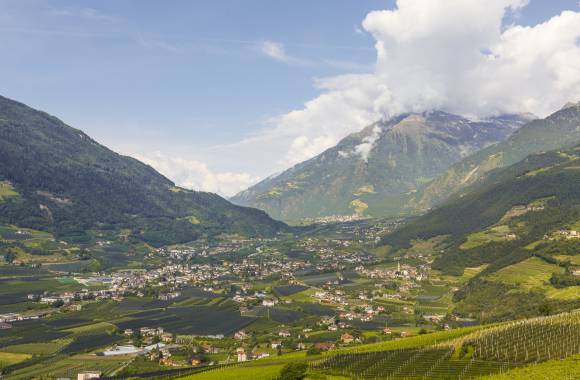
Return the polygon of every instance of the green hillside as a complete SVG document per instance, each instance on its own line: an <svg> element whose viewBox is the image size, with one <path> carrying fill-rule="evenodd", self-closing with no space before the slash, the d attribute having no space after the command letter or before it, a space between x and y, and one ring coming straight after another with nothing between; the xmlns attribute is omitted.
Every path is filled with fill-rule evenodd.
<svg viewBox="0 0 580 380"><path fill-rule="evenodd" d="M54 117L0 96L0 223L9 224L52 232L58 237L81 241L86 237L86 231L93 228L105 230L128 229L132 238L156 245L195 240L200 235L225 232L252 235L273 235L285 227L282 223L272 220L262 211L233 205L217 195L178 188L169 180L150 167L132 158L120 155L101 145L81 131L70 127Z"/></svg>
<svg viewBox="0 0 580 380"><path fill-rule="evenodd" d="M533 316L541 313L579 307L580 283L574 273L579 267L577 257L580 252L580 237L576 235L580 216L580 146L567 149L530 156L516 164L490 173L484 181L473 185L438 208L416 219L384 238L383 243L389 245L401 254L419 241L437 238L440 242L439 253L432 266L443 273L461 275L466 268L486 266L454 296L455 312L461 315L476 317L481 320L490 321Z"/></svg>
<svg viewBox="0 0 580 380"><path fill-rule="evenodd" d="M345 138L334 147L309 160L298 165L273 178L269 178L232 198L235 203L256 207L264 210L274 217L286 220L294 220L334 215L348 215L377 216L395 215L406 212L406 200L418 189L464 157L489 145L503 140L530 118L522 116L505 116L482 121L471 121L465 118L443 112L436 111L419 114L403 115L388 121L379 122Z"/></svg>
<svg viewBox="0 0 580 380"><path fill-rule="evenodd" d="M482 180L492 170L509 166L523 159L532 154L539 153L574 145L580 141L580 102L576 104L570 104L546 118L532 121L515 132L506 140L482 150L464 159L451 167L443 174L420 190L410 203L411 207L421 210L426 210L440 203L456 192Z"/></svg>

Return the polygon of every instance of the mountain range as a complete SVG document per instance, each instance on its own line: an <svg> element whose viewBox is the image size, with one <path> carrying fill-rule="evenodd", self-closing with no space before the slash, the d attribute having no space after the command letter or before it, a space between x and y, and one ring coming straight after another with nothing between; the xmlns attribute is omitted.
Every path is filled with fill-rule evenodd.
<svg viewBox="0 0 580 380"><path fill-rule="evenodd" d="M100 144L80 130L71 127L50 115L4 97L0 97L0 222L52 232L61 239L83 240L90 229L127 230L131 238L143 241L155 246L194 240L201 236L222 233L236 233L255 236L271 236L287 228L285 224L272 219L263 211L234 205L216 194L188 190L180 187L150 167L132 158L120 155Z"/></svg>
<svg viewBox="0 0 580 380"><path fill-rule="evenodd" d="M519 129L505 140L481 150L453 165L443 174L421 188L409 203L413 208L424 211L438 204L447 199L449 195L457 192L464 188L485 178L486 174L495 169L505 167L520 161L529 155L549 151L563 147L570 146L580 141L580 103L567 103L563 108L543 119L533 120Z"/></svg>
<svg viewBox="0 0 580 380"><path fill-rule="evenodd" d="M265 210L272 217L288 221L334 215L387 216L410 212L408 202L420 188L442 174L450 167L471 154L507 138L522 125L534 118L530 115L507 115L481 120L470 120L464 117L440 111L433 111L417 114L405 114L389 120L377 122L356 133L349 135L333 147L313 158L297 165L277 176L269 178L234 196L231 200L235 203Z"/></svg>

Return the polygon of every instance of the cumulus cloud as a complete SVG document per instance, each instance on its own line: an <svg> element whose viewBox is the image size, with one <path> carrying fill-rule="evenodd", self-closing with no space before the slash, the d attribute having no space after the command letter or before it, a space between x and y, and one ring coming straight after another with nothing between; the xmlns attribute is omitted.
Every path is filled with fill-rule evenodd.
<svg viewBox="0 0 580 380"><path fill-rule="evenodd" d="M485 2L474 0L446 0L434 2L427 0L398 0L396 10L370 12L362 24L376 39L377 59L375 75L377 80L390 90L392 96L381 106L386 114L395 114L409 111L441 108L454 112L483 116L507 112L532 112L543 116L552 112L568 100L580 97L580 47L577 42L580 35L580 13L567 11L541 24L530 27L501 24L507 13L519 10L528 3L523 0L490 0Z"/></svg>
<svg viewBox="0 0 580 380"><path fill-rule="evenodd" d="M351 74L317 80L315 84L322 93L318 97L306 102L304 107L271 119L271 128L251 140L265 143L269 141L286 142L287 149L278 156L276 170L292 165L321 152L349 133L357 131L374 122L403 113L439 109L471 116L482 117L504 113L527 112L545 116L560 107L569 100L580 100L580 12L566 11L538 25L528 26L506 24L505 20L527 6L528 0L398 0L394 9L370 12L361 24L376 40L377 61L371 74ZM271 56L284 56L284 51L270 46Z"/></svg>
<svg viewBox="0 0 580 380"><path fill-rule="evenodd" d="M374 39L377 56L375 64L369 73L348 74L327 78L319 78L314 83L321 95L306 102L303 107L269 119L262 131L238 143L213 147L208 162L228 160L241 168L242 174L214 173L198 162L169 162L166 170L157 163L151 164L185 186L231 194L256 180L310 158L336 144L340 139L377 121L404 113L440 109L469 116L483 117L504 113L530 112L543 117L558 109L567 102L580 100L580 12L565 11L540 24L529 26L517 25L517 15L527 4L527 0L397 0L395 9L370 12L361 25ZM286 63L299 63L287 54L283 44L269 41L260 44L260 51L269 58ZM367 160L374 143L371 139L357 148L361 157Z"/></svg>
<svg viewBox="0 0 580 380"><path fill-rule="evenodd" d="M260 178L247 173L213 172L205 163L198 161L169 156L160 152L153 152L147 155L139 154L132 154L132 156L149 165L170 178L179 186L190 189L218 193L225 196L231 196L257 182Z"/></svg>

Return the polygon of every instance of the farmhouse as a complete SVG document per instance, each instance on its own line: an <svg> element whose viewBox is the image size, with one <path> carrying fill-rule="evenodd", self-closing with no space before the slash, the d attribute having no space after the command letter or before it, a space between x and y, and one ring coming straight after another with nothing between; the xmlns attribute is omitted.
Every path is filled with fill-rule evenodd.
<svg viewBox="0 0 580 380"><path fill-rule="evenodd" d="M240 362L244 362L248 360L247 354L246 353L244 349L244 348L238 348L237 351L237 361Z"/></svg>
<svg viewBox="0 0 580 380"><path fill-rule="evenodd" d="M322 351L327 351L335 348L335 344L330 342L319 342L321 343L316 343L314 344L314 348Z"/></svg>
<svg viewBox="0 0 580 380"><path fill-rule="evenodd" d="M200 359L196 357L192 357L190 361L191 365L193 366L197 366L201 364L201 360Z"/></svg>
<svg viewBox="0 0 580 380"><path fill-rule="evenodd" d="M350 334L349 333L345 333L341 335L341 341L346 344L352 343L354 341L354 337Z"/></svg>

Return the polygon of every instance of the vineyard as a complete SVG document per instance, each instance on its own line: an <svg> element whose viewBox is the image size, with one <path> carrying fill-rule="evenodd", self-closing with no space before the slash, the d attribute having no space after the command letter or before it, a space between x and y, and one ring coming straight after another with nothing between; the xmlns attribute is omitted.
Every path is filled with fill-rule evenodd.
<svg viewBox="0 0 580 380"><path fill-rule="evenodd" d="M408 349L339 355L335 355L315 365L314 368L320 369L326 373L364 379L364 378L379 379L435 379L470 378L503 372L516 366L507 362L474 360L466 358L460 359L453 358L453 348L425 348L423 349Z"/></svg>
<svg viewBox="0 0 580 380"><path fill-rule="evenodd" d="M404 348L371 352L352 352L330 356L312 363L312 367L327 373L358 378L411 379L434 379L471 378L500 373L530 363L564 358L580 353L580 312L513 322L475 331L464 336L441 343L417 348Z"/></svg>
<svg viewBox="0 0 580 380"><path fill-rule="evenodd" d="M545 371L549 368L567 373L575 373L580 370L580 312L575 312L487 326L474 327L433 333L404 339L337 350L310 357L296 357L295 361L306 361L309 365L309 373L313 378L344 377L359 379L432 379L436 380L453 379L472 379L489 376L497 376L508 379L511 374L525 374L528 370ZM187 377L191 380L221 378L275 379L282 363L273 360L269 365L268 360L231 367L224 367ZM564 362L568 363L564 368L560 368Z"/></svg>
<svg viewBox="0 0 580 380"><path fill-rule="evenodd" d="M460 342L464 350L469 349L473 350L473 357L481 360L504 361L512 363L522 363L539 362L556 359L562 359L572 355L580 353L580 312L543 317L513 322L488 329L480 330L462 338Z"/></svg>

